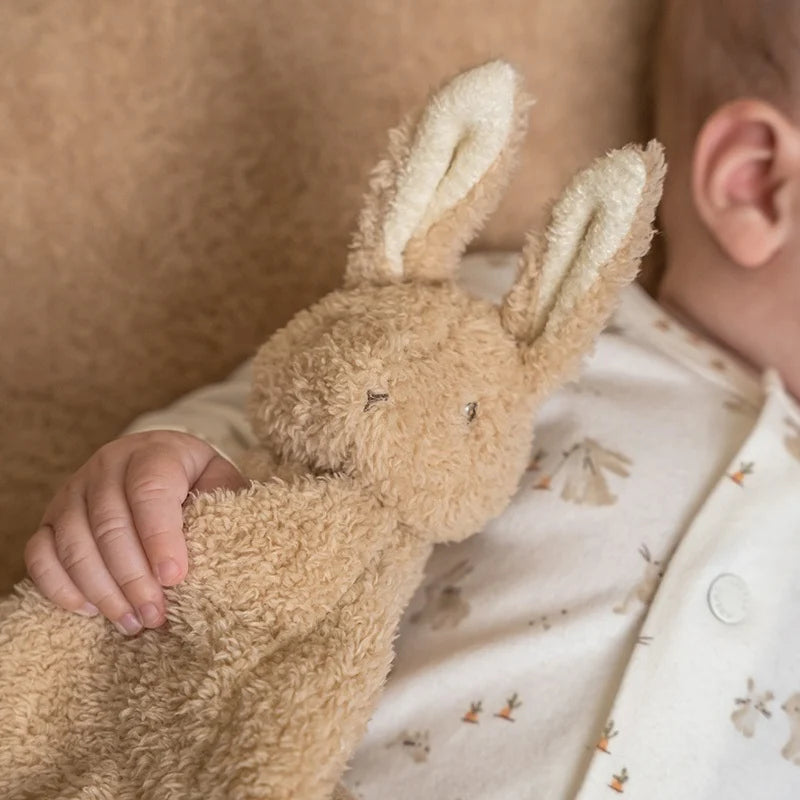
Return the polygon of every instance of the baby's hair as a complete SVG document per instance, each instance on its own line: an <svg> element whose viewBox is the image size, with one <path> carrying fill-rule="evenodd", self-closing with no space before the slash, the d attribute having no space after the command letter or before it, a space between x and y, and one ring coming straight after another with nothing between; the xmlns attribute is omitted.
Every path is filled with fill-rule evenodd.
<svg viewBox="0 0 800 800"><path fill-rule="evenodd" d="M725 103L741 97L756 97L773 104L789 117L794 117L798 86L793 74L800 61L800 0L661 0L656 67L656 82L659 99L666 107L659 110L657 115L668 114L682 118L681 130L673 131L685 141L693 141L704 121L713 110Z"/></svg>

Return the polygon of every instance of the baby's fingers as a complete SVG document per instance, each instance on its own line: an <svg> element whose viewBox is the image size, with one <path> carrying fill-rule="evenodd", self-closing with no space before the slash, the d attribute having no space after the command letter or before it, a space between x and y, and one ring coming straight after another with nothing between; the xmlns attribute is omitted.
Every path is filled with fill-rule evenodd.
<svg viewBox="0 0 800 800"><path fill-rule="evenodd" d="M87 490L87 510L89 523L99 552L108 571L136 612L139 621L148 627L156 627L164 623L164 599L161 587L154 577L136 531L122 486L122 472L106 471L95 481L89 483Z"/></svg>
<svg viewBox="0 0 800 800"><path fill-rule="evenodd" d="M137 633L142 627L131 606L105 566L90 528L84 496L82 492L65 492L65 496L55 509L45 517L44 523L52 529L52 539L56 557L61 567L67 574L72 584L78 591L122 632L130 634ZM61 606L56 594L52 595L45 592L48 597Z"/></svg>
<svg viewBox="0 0 800 800"><path fill-rule="evenodd" d="M183 504L194 481L194 468L191 458L187 457L188 464L178 455L165 451L151 449L134 454L128 464L124 483L127 500L140 541L155 575L163 586L177 585L185 576L188 568L188 556L183 533Z"/></svg>
<svg viewBox="0 0 800 800"><path fill-rule="evenodd" d="M75 585L58 559L55 546L53 528L48 524L43 524L27 542L24 553L24 559L27 571L33 582L44 596L56 605L67 611L73 612L86 616L96 616L100 611L91 604Z"/></svg>

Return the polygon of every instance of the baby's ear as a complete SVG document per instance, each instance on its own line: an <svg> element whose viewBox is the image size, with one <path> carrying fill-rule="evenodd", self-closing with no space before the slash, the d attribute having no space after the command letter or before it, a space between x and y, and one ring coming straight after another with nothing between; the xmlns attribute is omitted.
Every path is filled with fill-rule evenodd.
<svg viewBox="0 0 800 800"><path fill-rule="evenodd" d="M346 284L351 286L363 282L382 284L411 279L434 281L447 279L453 276L466 246L500 200L513 165L515 155L525 131L529 102L521 91L519 76L507 62L495 61L462 73L433 94L420 116L391 131L388 156L375 167L347 264Z"/></svg>
<svg viewBox="0 0 800 800"><path fill-rule="evenodd" d="M517 280L501 306L501 316L504 326L520 343L537 386L544 391L571 373L613 312L620 290L635 278L641 258L647 251L654 231L652 225L662 188L665 166L662 146L652 141L646 149L630 146L607 155L576 176L554 206L549 224L544 233L530 236L522 254Z"/></svg>

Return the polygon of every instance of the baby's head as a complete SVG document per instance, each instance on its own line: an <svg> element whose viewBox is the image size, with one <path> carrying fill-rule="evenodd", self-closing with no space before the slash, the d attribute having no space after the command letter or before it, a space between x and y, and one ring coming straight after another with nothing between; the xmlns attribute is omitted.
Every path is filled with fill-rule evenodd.
<svg viewBox="0 0 800 800"><path fill-rule="evenodd" d="M796 355L800 334L800 4L795 0L663 0L656 72L656 134L665 144L670 167L662 207L661 224L666 237L667 267L660 291L660 299L758 367L778 367L794 394L800 396L800 361Z"/></svg>

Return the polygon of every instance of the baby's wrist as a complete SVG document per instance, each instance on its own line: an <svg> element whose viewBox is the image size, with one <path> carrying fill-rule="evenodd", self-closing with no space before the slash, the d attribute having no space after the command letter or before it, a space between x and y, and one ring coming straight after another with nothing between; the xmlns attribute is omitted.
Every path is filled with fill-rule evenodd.
<svg viewBox="0 0 800 800"><path fill-rule="evenodd" d="M233 458L228 453L207 437L200 433L185 426L174 424L155 425L131 426L123 432L123 436L161 431L166 432L179 433L191 436L203 442L213 449L217 454L237 469L240 470L239 466Z"/></svg>

